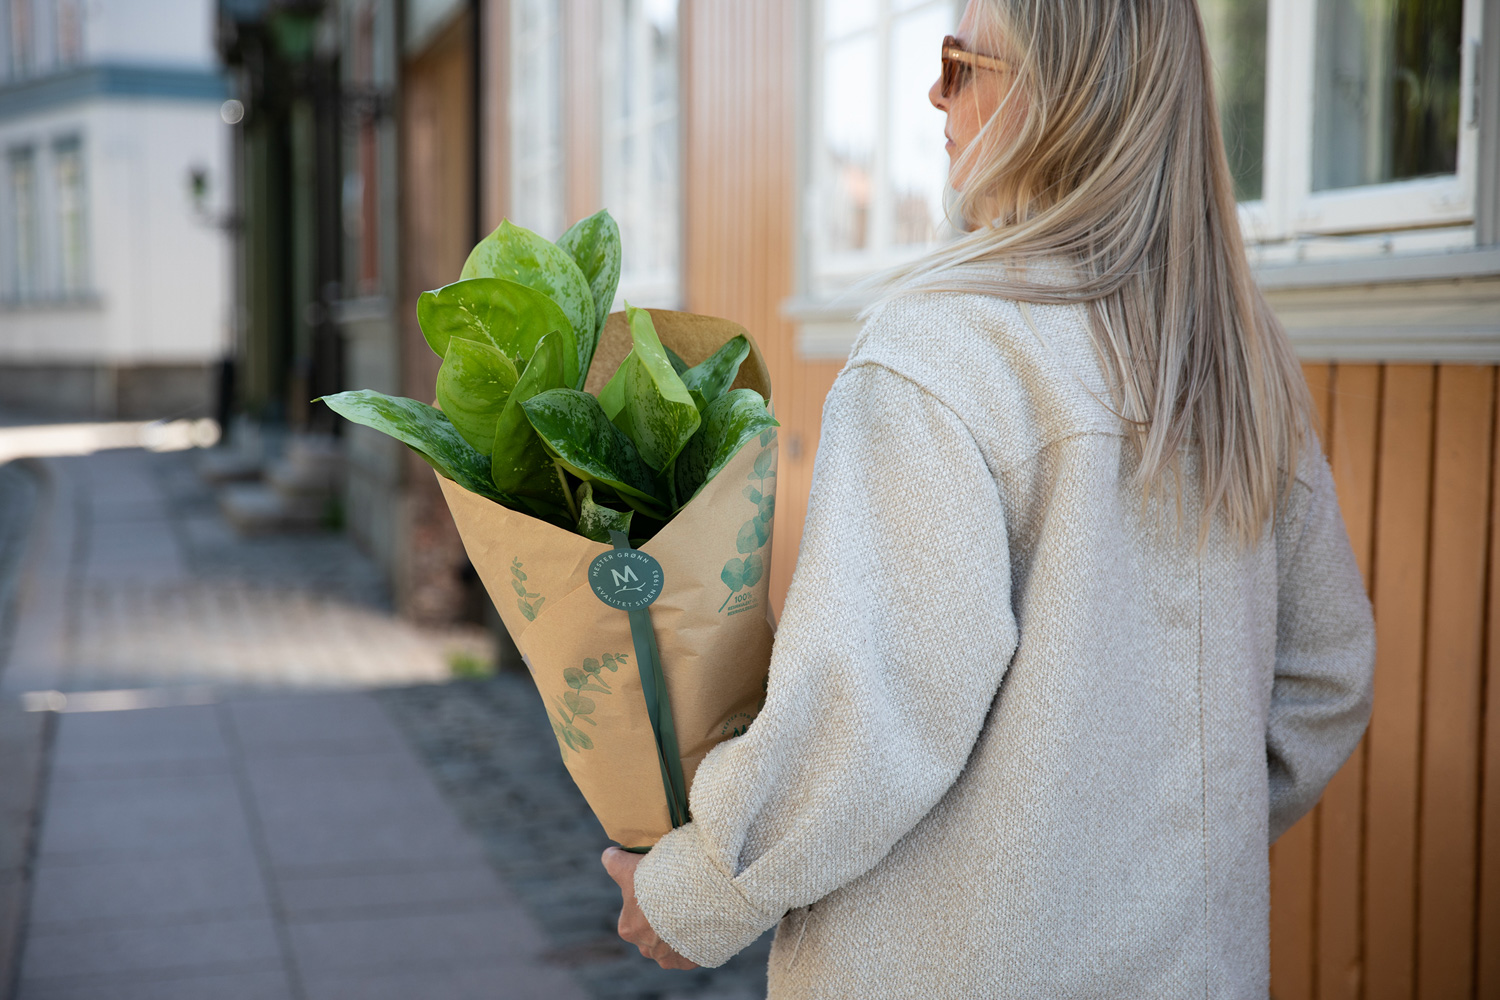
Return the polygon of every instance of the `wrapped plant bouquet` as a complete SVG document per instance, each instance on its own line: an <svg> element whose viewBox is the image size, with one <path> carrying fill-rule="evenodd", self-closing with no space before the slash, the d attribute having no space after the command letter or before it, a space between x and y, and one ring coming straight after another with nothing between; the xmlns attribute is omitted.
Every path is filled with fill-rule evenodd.
<svg viewBox="0 0 1500 1000"><path fill-rule="evenodd" d="M564 762L612 840L642 851L689 816L686 790L698 763L714 745L744 730L763 702L771 644L766 592L776 478L776 441L767 368L748 333L729 321L691 314L630 308L612 315L622 253L616 224L603 212L575 225L555 244L507 222L473 249L456 283L422 294L416 307L424 338L443 360L434 390L438 406L361 389L323 398L342 416L392 435L434 467L469 556L520 650L546 706Z"/></svg>

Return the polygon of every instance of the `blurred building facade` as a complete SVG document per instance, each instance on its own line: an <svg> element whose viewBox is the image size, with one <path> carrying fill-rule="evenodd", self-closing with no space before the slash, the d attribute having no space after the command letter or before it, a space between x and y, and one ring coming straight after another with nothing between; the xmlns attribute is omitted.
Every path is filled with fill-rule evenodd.
<svg viewBox="0 0 1500 1000"><path fill-rule="evenodd" d="M0 7L0 270L0 404L68 415L151 417L201 415L213 409L219 361L226 355L231 302L224 217L231 202L227 129L219 114L228 92L212 44L213 0L6 0Z"/></svg>
<svg viewBox="0 0 1500 1000"><path fill-rule="evenodd" d="M1375 605L1380 634L1376 711L1370 734L1313 813L1273 850L1273 989L1276 997L1438 998L1500 995L1500 550L1500 12L1486 0L1199 0L1215 56L1221 109L1252 261L1305 362L1353 543ZM554 238L572 221L605 206L620 220L627 263L621 291L635 303L725 315L749 328L772 366L782 445L772 576L778 608L795 562L825 396L857 332L858 299L845 294L862 276L919 254L947 232L941 118L926 102L941 37L953 29L963 4L955 0L334 0L324 3L221 0L221 7L314 23L315 46L339 82L337 144L318 146L341 180L309 187L338 210L337 266L288 283L281 317L319 318L330 332L326 381L429 398L437 365L415 325L415 295L453 280L470 245L506 216ZM379 556L409 613L432 618L472 608L475 589L429 470L388 438L343 427L349 527ZM249 318L242 359L276 336ZM286 382L279 419L311 424Z"/></svg>

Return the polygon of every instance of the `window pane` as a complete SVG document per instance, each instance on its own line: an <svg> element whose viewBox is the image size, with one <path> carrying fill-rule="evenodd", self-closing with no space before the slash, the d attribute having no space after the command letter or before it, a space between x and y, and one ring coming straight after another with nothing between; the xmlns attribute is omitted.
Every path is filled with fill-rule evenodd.
<svg viewBox="0 0 1500 1000"><path fill-rule="evenodd" d="M1201 8L1214 65L1215 85L1222 132L1238 201L1254 201L1263 197L1263 175L1266 73L1267 0L1201 0Z"/></svg>
<svg viewBox="0 0 1500 1000"><path fill-rule="evenodd" d="M943 214L943 196L949 161L943 145L943 115L928 101L928 90L939 74L941 39L953 29L950 6L941 3L894 20L892 30L889 74L891 116L889 174L893 245L923 244L934 240Z"/></svg>
<svg viewBox="0 0 1500 1000"><path fill-rule="evenodd" d="M633 305L671 308L680 304L680 260L679 82L677 8L675 0L614 0L602 6L604 36L612 40L601 65L602 110L600 179L603 204L619 223L624 256L618 299L628 299Z"/></svg>
<svg viewBox="0 0 1500 1000"><path fill-rule="evenodd" d="M824 38L837 39L856 31L868 28L873 25L879 4L871 0L826 0L824 7Z"/></svg>
<svg viewBox="0 0 1500 1000"><path fill-rule="evenodd" d="M1459 124L1462 0L1318 0L1313 190L1330 190L1456 172Z"/></svg>
<svg viewBox="0 0 1500 1000"><path fill-rule="evenodd" d="M28 149L13 151L10 156L11 197L14 225L12 236L13 286L16 297L21 300L33 299L38 291L38 244L35 163L34 151Z"/></svg>
<svg viewBox="0 0 1500 1000"><path fill-rule="evenodd" d="M877 132L875 95L878 91L876 38L863 36L827 48L824 63L824 119L826 198L828 249L835 252L861 249L867 246L873 183L874 151Z"/></svg>
<svg viewBox="0 0 1500 1000"><path fill-rule="evenodd" d="M555 0L512 0L510 135L511 178L510 219L553 240L561 235L563 227L563 189L561 179L561 42Z"/></svg>
<svg viewBox="0 0 1500 1000"><path fill-rule="evenodd" d="M87 243L84 177L81 148L77 140L69 140L58 144L55 148L60 291L66 295L75 295L85 291L87 284Z"/></svg>

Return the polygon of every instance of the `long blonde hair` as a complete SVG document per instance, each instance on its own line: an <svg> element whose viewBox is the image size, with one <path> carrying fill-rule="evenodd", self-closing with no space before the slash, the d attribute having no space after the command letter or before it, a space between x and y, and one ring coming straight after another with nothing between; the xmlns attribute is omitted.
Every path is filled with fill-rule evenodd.
<svg viewBox="0 0 1500 1000"><path fill-rule="evenodd" d="M953 210L974 230L887 278L889 294L934 290L978 291L1034 303L1088 303L1094 342L1110 378L1114 405L1139 450L1138 476L1149 494L1180 473L1179 453L1190 444L1199 451L1203 508L1200 542L1215 511L1242 546L1256 543L1289 486L1310 427L1311 399L1287 335L1255 284L1242 243L1233 184L1219 128L1206 36L1196 0L976 0L976 49L1012 62L1015 74L1008 96L954 169L969 171ZM1077 266L1069 282L1026 280L1027 264L1062 258Z"/></svg>

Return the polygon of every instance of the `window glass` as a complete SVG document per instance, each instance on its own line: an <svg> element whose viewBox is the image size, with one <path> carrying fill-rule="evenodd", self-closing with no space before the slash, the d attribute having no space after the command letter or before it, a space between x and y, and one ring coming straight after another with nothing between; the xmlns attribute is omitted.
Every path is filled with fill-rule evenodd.
<svg viewBox="0 0 1500 1000"><path fill-rule="evenodd" d="M860 250L869 245L869 230L873 196L878 107L870 96L878 92L877 39L871 32L830 46L825 52L823 128L825 163L825 231L827 248L833 252Z"/></svg>
<svg viewBox="0 0 1500 1000"><path fill-rule="evenodd" d="M59 63L66 65L75 65L83 59L83 19L82 0L57 0L56 15L57 55Z"/></svg>
<svg viewBox="0 0 1500 1000"><path fill-rule="evenodd" d="M837 39L854 32L870 28L875 25L879 6L878 0L826 0L824 7L824 37L830 39Z"/></svg>
<svg viewBox="0 0 1500 1000"><path fill-rule="evenodd" d="M510 7L512 22L510 72L510 151L511 163L510 220L552 240L561 235L564 227L564 202L561 125L561 37L556 0L512 0Z"/></svg>
<svg viewBox="0 0 1500 1000"><path fill-rule="evenodd" d="M1460 121L1462 0L1318 0L1314 97L1313 190L1330 190L1456 172Z"/></svg>
<svg viewBox="0 0 1500 1000"><path fill-rule="evenodd" d="M601 56L602 135L600 173L602 201L620 225L623 257L619 297L639 306L670 307L680 306L680 169L677 7L675 0L612 0L604 5L602 37L609 40Z"/></svg>
<svg viewBox="0 0 1500 1000"><path fill-rule="evenodd" d="M8 0L10 35L12 76L23 77L30 73L34 66L32 0Z"/></svg>
<svg viewBox="0 0 1500 1000"><path fill-rule="evenodd" d="M12 151L9 158L11 207L12 211L11 256L13 263L13 287L16 298L23 300L35 298L39 290L39 275L35 159L34 149L26 148Z"/></svg>
<svg viewBox="0 0 1500 1000"><path fill-rule="evenodd" d="M1255 201L1263 197L1267 37L1268 20L1267 0L1199 0L1214 66L1215 85L1221 127L1238 200Z"/></svg>
<svg viewBox="0 0 1500 1000"><path fill-rule="evenodd" d="M58 142L54 151L57 196L58 258L60 285L59 291L65 295L78 295L88 290L88 252L85 180L81 144L76 138Z"/></svg>
<svg viewBox="0 0 1500 1000"><path fill-rule="evenodd" d="M943 215L943 198L949 161L942 142L942 115L932 107L927 93L939 73L942 38L952 30L951 8L946 3L930 4L894 20L890 43L890 161L888 181L892 221L891 244L899 246L928 243L936 238Z"/></svg>

